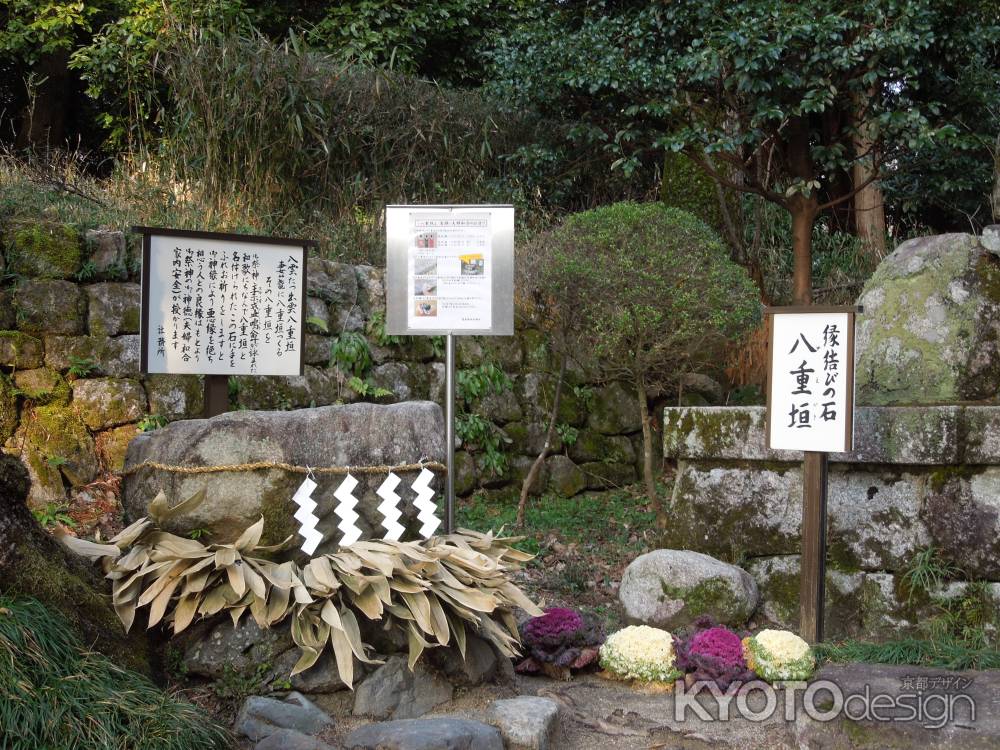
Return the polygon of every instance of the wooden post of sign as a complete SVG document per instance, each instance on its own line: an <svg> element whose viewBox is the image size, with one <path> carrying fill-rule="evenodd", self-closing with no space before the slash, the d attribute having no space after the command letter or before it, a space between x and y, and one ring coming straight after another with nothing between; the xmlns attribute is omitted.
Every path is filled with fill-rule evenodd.
<svg viewBox="0 0 1000 750"><path fill-rule="evenodd" d="M227 412L229 407L228 375L204 375L204 417L209 418Z"/></svg>
<svg viewBox="0 0 1000 750"><path fill-rule="evenodd" d="M828 454L824 452L810 452L804 454L803 469L802 536L800 594L800 636L809 643L816 643L823 640L824 632L825 567L826 547L827 497L827 482Z"/></svg>

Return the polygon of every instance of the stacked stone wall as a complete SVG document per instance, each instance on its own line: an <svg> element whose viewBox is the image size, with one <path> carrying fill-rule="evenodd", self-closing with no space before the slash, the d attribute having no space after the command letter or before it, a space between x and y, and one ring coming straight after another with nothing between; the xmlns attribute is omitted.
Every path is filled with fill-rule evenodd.
<svg viewBox="0 0 1000 750"><path fill-rule="evenodd" d="M34 481L29 503L35 507L64 503L68 492L122 467L127 443L140 431L170 421L202 416L203 386L199 376L142 375L139 370L140 279L141 263L137 237L119 231L79 230L65 224L14 221L0 228L0 447L23 458ZM384 270L311 257L308 262L307 326L302 377L234 377L230 383L232 409L291 409L363 400L339 368L331 364L331 346L342 334L360 334L367 342L372 363L364 378L392 394L378 399L380 403L425 399L442 403L444 384L443 346L428 337L395 338L384 336L385 300ZM510 391L480 399L469 408L498 429L507 470L498 475L484 467L482 449L464 444L458 454L457 489L464 495L478 488L505 493L517 489L542 445L558 367L547 350L545 336L532 326L519 326L515 337L459 338L457 352L459 369L494 363L511 378ZM537 488L569 495L589 489L622 486L636 480L641 446L639 415L627 390L616 384L601 384L574 365L558 420L572 445L558 440Z"/></svg>

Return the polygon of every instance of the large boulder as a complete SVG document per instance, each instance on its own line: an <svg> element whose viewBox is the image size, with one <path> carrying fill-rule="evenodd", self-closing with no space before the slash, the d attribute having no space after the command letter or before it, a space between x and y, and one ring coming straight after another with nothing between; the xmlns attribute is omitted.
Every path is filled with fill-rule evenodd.
<svg viewBox="0 0 1000 750"><path fill-rule="evenodd" d="M265 461L312 467L390 466L428 461L444 461L444 424L440 407L430 402L410 402L385 406L363 403L279 412L233 412L206 419L180 421L136 437L128 447L126 470L147 461L183 466L221 466ZM161 489L174 504L205 488L207 497L199 507L172 520L170 528L179 533L207 529L213 542L231 541L263 515L265 519L264 541L271 544L297 532L292 496L305 477L279 468L251 471L188 474L145 468L125 478L123 491L126 513L131 520L147 515L149 504ZM340 520L333 512L338 503L334 495L344 477L320 473L315 475L319 486L311 495L318 505L315 514L321 519L318 528L326 536L317 553L336 551L341 534L336 527ZM375 491L385 478L384 474L354 474L359 483L354 493L360 501L355 509L365 538L381 538L385 532ZM403 524L412 529L418 527L410 485L417 474L409 472L397 491L403 498Z"/></svg>
<svg viewBox="0 0 1000 750"><path fill-rule="evenodd" d="M625 569L619 589L619 595L627 622L672 630L688 625L701 615L707 615L724 624L739 626L746 622L757 606L759 597L756 584L747 571L704 554L687 550L660 549L639 556Z"/></svg>
<svg viewBox="0 0 1000 750"><path fill-rule="evenodd" d="M882 405L910 403L930 404L995 398L1000 386L1000 257L986 249L975 236L964 233L915 238L902 244L880 264L857 302L864 307L857 330L857 399L859 404Z"/></svg>

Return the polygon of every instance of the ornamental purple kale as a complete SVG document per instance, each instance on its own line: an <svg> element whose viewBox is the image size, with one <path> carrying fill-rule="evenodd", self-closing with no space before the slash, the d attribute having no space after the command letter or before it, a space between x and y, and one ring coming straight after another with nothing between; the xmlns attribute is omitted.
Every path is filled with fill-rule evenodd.
<svg viewBox="0 0 1000 750"><path fill-rule="evenodd" d="M604 641L603 631L591 618L581 615L578 611L567 608L550 608L541 616L529 619L521 627L521 637L527 657L517 667L518 671L532 673L540 671L547 665L566 671L585 667L596 660L599 647Z"/></svg>
<svg viewBox="0 0 1000 750"><path fill-rule="evenodd" d="M747 667L743 654L742 642L740 636L727 628L716 625L707 619L696 621L694 630L688 637L675 643L678 668L688 673L686 679L689 685L702 681L715 683L723 690L727 689L731 683L751 681L756 677Z"/></svg>

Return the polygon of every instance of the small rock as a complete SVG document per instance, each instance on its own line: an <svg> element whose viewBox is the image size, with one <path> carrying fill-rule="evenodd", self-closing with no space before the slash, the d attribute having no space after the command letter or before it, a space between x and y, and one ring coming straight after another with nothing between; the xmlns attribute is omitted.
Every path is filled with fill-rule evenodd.
<svg viewBox="0 0 1000 750"><path fill-rule="evenodd" d="M619 590L619 598L624 608L626 620L632 624L641 624L672 630L689 624L700 615L708 615L721 623L736 627L745 623L758 604L759 594L753 578L744 570L704 554L687 550L660 549L638 556L625 570Z"/></svg>
<svg viewBox="0 0 1000 750"><path fill-rule="evenodd" d="M306 323L308 332L315 334L328 334L330 331L330 317L328 305L322 300L316 297L307 297L306 304Z"/></svg>
<svg viewBox="0 0 1000 750"><path fill-rule="evenodd" d="M354 715L370 715L377 718L407 719L422 716L441 704L450 701L453 695L453 686L438 675L429 671L418 662L411 673L404 657L398 655L389 658L386 663L365 679L357 689L353 711Z"/></svg>
<svg viewBox="0 0 1000 750"><path fill-rule="evenodd" d="M328 715L299 693L293 691L283 701L272 698L256 696L249 697L244 703L236 720L235 729L238 734L255 741L269 737L282 729L291 729L306 735L315 735L333 725L333 721Z"/></svg>
<svg viewBox="0 0 1000 750"><path fill-rule="evenodd" d="M686 373L681 378L681 384L685 392L691 392L699 394L703 396L712 404L720 404L723 402L724 394L723 386L716 380L710 376L700 373Z"/></svg>
<svg viewBox="0 0 1000 750"><path fill-rule="evenodd" d="M107 336L115 336L121 334L139 334L141 295L141 287L134 283L98 283L86 287L88 298L88 329L92 335Z"/></svg>
<svg viewBox="0 0 1000 750"><path fill-rule="evenodd" d="M563 455L556 455L548 458L545 465L548 473L548 489L564 497L572 497L586 488L587 480L582 470L570 459Z"/></svg>
<svg viewBox="0 0 1000 750"><path fill-rule="evenodd" d="M528 696L521 696L513 699L497 700L492 703L488 711L488 722L499 728L508 750L547 750L552 746L554 737L559 727L559 705L551 699Z"/></svg>
<svg viewBox="0 0 1000 750"><path fill-rule="evenodd" d="M164 417L169 420L201 417L204 409L204 386L199 377L194 375L155 374L146 376L143 381L149 403L150 412Z"/></svg>
<svg viewBox="0 0 1000 750"><path fill-rule="evenodd" d="M122 278L127 275L127 263L126 242L124 233L120 231L96 230L88 230L85 234L85 241L90 253L90 261L93 265L97 275L102 278Z"/></svg>
<svg viewBox="0 0 1000 750"><path fill-rule="evenodd" d="M247 615L235 628L228 618L213 627L207 635L194 641L185 651L183 663L185 670L190 674L217 679L223 676L227 667L238 672L253 668L259 664L269 662L276 656L290 650L296 650L288 628L280 625L266 629L260 628L252 618Z"/></svg>
<svg viewBox="0 0 1000 750"><path fill-rule="evenodd" d="M447 676L454 685L463 686L478 686L489 680L497 673L498 659L492 647L484 640L473 634L468 633L464 659L455 645L431 649L426 653L431 663Z"/></svg>
<svg viewBox="0 0 1000 750"><path fill-rule="evenodd" d="M280 729L257 743L255 750L335 750L334 747L316 738L291 729Z"/></svg>
<svg viewBox="0 0 1000 750"><path fill-rule="evenodd" d="M94 431L138 421L146 411L146 393L136 379L95 378L74 381L72 385L74 407L89 428Z"/></svg>
<svg viewBox="0 0 1000 750"><path fill-rule="evenodd" d="M373 724L362 727L349 734L344 744L348 750L504 750L504 744L499 731L495 728L474 720L451 718L437 718L433 719L393 721Z"/></svg>
<svg viewBox="0 0 1000 750"><path fill-rule="evenodd" d="M317 297L327 302L352 305L356 303L359 295L358 282L354 267L350 265L313 257L309 257L307 261L307 292L309 296Z"/></svg>
<svg viewBox="0 0 1000 750"><path fill-rule="evenodd" d="M636 395L622 384L614 383L595 391L591 409L588 419L588 426L599 433L610 435L632 433L641 429L641 420Z"/></svg>
<svg viewBox="0 0 1000 750"><path fill-rule="evenodd" d="M17 369L31 369L41 367L44 359L44 351L41 339L15 331L0 331L0 365Z"/></svg>

